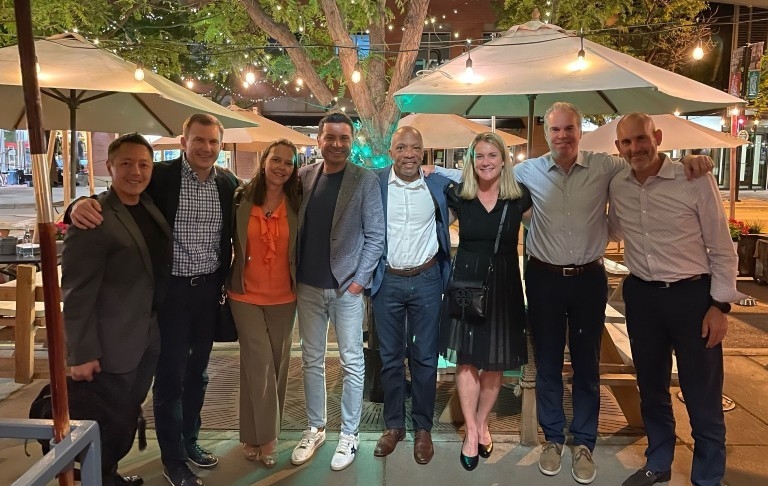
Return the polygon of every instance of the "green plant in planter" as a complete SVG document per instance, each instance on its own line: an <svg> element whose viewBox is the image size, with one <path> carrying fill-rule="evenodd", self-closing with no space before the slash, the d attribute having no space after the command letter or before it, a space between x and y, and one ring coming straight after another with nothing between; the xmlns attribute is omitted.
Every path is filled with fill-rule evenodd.
<svg viewBox="0 0 768 486"><path fill-rule="evenodd" d="M758 220L753 220L755 221L749 221L745 223L748 229L748 234L761 234L762 232L762 221Z"/></svg>

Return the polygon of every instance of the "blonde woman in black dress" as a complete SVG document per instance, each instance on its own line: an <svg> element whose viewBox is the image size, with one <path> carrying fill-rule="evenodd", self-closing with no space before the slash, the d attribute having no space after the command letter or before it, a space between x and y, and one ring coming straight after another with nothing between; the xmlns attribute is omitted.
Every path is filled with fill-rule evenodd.
<svg viewBox="0 0 768 486"><path fill-rule="evenodd" d="M453 218L459 219L459 241L453 277L457 280L481 281L485 279L490 263L495 263L489 286L486 319L482 322L466 322L460 318L451 318L447 311L449 302L445 301L441 329L441 354L449 361L457 365L456 384L465 421L466 434L460 455L461 464L468 471L474 470L479 462L478 456L489 457L494 446L488 427L488 418L498 396L504 371L518 368L526 362L525 312L517 249L519 231L523 213L531 208L531 200L527 189L516 181L510 168L509 154L502 139L494 133L484 133L475 137L468 149L462 175L462 184L447 188L448 204ZM498 249L494 256L494 248L501 223Z"/></svg>

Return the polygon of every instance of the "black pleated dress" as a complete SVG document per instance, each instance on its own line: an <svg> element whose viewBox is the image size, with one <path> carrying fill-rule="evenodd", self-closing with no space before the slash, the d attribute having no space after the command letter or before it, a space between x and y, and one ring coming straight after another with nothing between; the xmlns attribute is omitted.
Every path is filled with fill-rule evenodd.
<svg viewBox="0 0 768 486"><path fill-rule="evenodd" d="M522 213L532 206L528 189L522 186L523 194L520 198L509 201L495 262L495 271L489 285L487 308L487 317L484 323L466 323L461 320L449 317L447 302L444 298L440 332L440 353L450 362L457 364L470 364L479 369L491 371L515 370L527 362L524 298L519 268L518 239ZM500 199L489 213L478 199L466 200L458 196L461 185L448 187L446 194L449 208L455 212L459 221L459 244L455 259L454 275L461 280L484 280L493 255L494 245L505 201Z"/></svg>

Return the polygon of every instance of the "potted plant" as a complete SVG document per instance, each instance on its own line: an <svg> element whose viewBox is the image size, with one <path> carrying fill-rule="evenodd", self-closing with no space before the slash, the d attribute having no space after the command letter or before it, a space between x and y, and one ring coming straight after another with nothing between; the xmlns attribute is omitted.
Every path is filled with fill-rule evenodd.
<svg viewBox="0 0 768 486"><path fill-rule="evenodd" d="M63 241L66 235L67 230L69 225L60 221L55 223L56 233L56 244L57 254L61 254L63 247Z"/></svg>

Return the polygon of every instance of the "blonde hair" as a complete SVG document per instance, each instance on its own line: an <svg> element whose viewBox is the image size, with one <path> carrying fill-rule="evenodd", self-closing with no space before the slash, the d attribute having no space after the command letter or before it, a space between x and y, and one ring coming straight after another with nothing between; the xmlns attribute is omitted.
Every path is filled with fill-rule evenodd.
<svg viewBox="0 0 768 486"><path fill-rule="evenodd" d="M464 199L473 199L477 197L478 185L474 162L475 156L475 148L478 143L484 142L492 145L500 151L503 163L500 178L499 199L518 199L522 194L522 190L518 184L514 176L508 151L503 140L498 134L490 132L486 132L477 135L470 144L465 155L462 179L462 188L459 196Z"/></svg>

